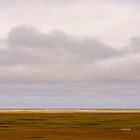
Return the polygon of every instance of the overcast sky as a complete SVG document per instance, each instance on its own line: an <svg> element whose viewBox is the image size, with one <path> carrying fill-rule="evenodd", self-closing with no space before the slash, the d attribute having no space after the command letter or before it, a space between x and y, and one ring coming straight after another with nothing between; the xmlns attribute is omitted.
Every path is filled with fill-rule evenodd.
<svg viewBox="0 0 140 140"><path fill-rule="evenodd" d="M26 1L20 0L0 0L0 107L3 108L22 107L49 108L102 108L139 108L140 93L140 25L140 0L30 0Z"/></svg>

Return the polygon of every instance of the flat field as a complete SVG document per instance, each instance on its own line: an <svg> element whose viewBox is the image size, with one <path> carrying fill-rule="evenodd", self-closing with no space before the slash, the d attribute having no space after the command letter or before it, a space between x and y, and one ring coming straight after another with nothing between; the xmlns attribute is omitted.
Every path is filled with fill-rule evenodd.
<svg viewBox="0 0 140 140"><path fill-rule="evenodd" d="M9 111L4 111L0 110L0 140L140 140L140 113L132 112L129 111L124 113L120 112L112 113L108 111L106 112L100 112L92 113L87 112L85 113L81 112L69 111L59 111L53 112L51 111L47 113L48 112L41 111L43 112L37 111L22 111L16 112L11 110Z"/></svg>

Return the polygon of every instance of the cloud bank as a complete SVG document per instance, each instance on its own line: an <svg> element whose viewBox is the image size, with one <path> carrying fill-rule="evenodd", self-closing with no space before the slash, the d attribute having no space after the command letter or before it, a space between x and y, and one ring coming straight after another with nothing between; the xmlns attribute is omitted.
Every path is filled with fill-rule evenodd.
<svg viewBox="0 0 140 140"><path fill-rule="evenodd" d="M130 42L127 46L120 49L116 49L112 46L108 46L98 39L82 38L78 38L68 34L60 30L56 30L48 33L44 33L34 27L26 25L19 25L10 30L5 39L1 39L0 60L0 84L4 81L8 82L9 81L28 82L30 81L34 82L45 81L63 81L67 82L74 81L119 81L126 80L124 81L140 80L140 47L139 49L140 42L140 38L136 37L132 38Z"/></svg>
<svg viewBox="0 0 140 140"><path fill-rule="evenodd" d="M83 107L140 107L140 97L139 93L140 75L140 20L140 16L139 0L56 0L30 0L26 1L20 0L0 0L0 19L1 23L0 30L0 107Z"/></svg>

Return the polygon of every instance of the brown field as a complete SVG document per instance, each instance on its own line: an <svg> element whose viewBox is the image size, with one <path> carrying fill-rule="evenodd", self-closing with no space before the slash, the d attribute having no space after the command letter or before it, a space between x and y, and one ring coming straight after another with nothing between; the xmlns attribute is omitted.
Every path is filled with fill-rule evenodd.
<svg viewBox="0 0 140 140"><path fill-rule="evenodd" d="M140 110L0 110L0 140L140 140Z"/></svg>

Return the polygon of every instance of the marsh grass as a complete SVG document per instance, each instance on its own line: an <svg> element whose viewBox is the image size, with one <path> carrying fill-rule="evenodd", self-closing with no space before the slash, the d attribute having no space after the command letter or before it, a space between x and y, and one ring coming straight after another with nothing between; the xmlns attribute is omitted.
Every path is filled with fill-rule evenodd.
<svg viewBox="0 0 140 140"><path fill-rule="evenodd" d="M140 138L140 114L134 114L129 113L125 114L117 113L119 114L105 113L106 114L100 113L91 113L87 114L81 113L73 113L69 114L65 113L55 114L49 114L41 113L37 114L31 113L23 114L25 113L18 114L20 113L2 113L4 114L0 114L0 137L2 137L2 140L24 140L28 139L53 140L139 140ZM131 131L122 131L122 129L126 129L127 130L131 129Z"/></svg>

